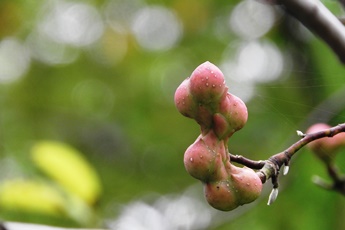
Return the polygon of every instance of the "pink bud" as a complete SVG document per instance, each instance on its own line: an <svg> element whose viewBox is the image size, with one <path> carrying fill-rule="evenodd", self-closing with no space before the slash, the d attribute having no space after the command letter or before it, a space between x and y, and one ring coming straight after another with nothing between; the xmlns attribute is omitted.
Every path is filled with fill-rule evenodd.
<svg viewBox="0 0 345 230"><path fill-rule="evenodd" d="M232 166L231 171L231 179L235 187L239 192L238 199L238 203L241 205L253 202L255 200L260 196L262 188L262 182L258 175L255 172L255 171L247 167L245 167L241 168L234 165L230 165Z"/></svg>
<svg viewBox="0 0 345 230"><path fill-rule="evenodd" d="M332 161L336 155L337 151L340 147L345 145L345 133L339 133L332 137L326 137L315 140L309 143L307 146L310 149L321 159L326 162ZM321 123L317 123L313 125L305 132L308 134L320 131L323 131L332 127L327 124Z"/></svg>
<svg viewBox="0 0 345 230"><path fill-rule="evenodd" d="M219 68L213 64L209 62L205 62L196 68L191 75L190 80L190 91L195 99L200 103L207 104L214 103L218 101L221 97L227 90L225 83L223 74Z"/></svg>
<svg viewBox="0 0 345 230"><path fill-rule="evenodd" d="M196 115L197 110L197 106L193 99L193 98L189 90L189 79L185 79L180 85L175 92L174 98L175 104L177 108L180 113L187 117L194 118Z"/></svg>
<svg viewBox="0 0 345 230"><path fill-rule="evenodd" d="M231 172L227 179L223 179L218 181L213 182L209 182L204 185L204 192L206 199L211 206L219 210L225 211L229 211L234 209L239 206L245 204L250 203L257 199L261 193L262 187L262 183L260 179L257 175L252 169L244 167L245 168L241 168L231 165Z"/></svg>
<svg viewBox="0 0 345 230"><path fill-rule="evenodd" d="M208 183L204 185L204 191L205 197L207 201L210 205L216 209L223 211L230 211L238 207L239 205L237 198L236 190L234 188L231 182L231 181L226 180L222 180L220 181Z"/></svg>
<svg viewBox="0 0 345 230"><path fill-rule="evenodd" d="M225 116L229 123L231 130L228 131L232 133L239 130L244 127L247 121L248 117L248 113L247 108L245 104L241 99L236 96L231 94L232 93L227 93L226 97L224 97L220 103L219 112Z"/></svg>
<svg viewBox="0 0 345 230"><path fill-rule="evenodd" d="M211 131L205 136L200 135L197 139L186 151L184 155L184 164L187 171L191 176L204 182L213 181L218 180L223 178L227 178L227 174L225 164L230 164L223 141L219 141L212 131Z"/></svg>

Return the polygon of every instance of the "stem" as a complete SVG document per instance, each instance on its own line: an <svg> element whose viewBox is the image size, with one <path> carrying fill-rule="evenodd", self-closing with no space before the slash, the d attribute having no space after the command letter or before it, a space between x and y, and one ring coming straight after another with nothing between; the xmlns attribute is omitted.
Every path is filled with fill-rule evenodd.
<svg viewBox="0 0 345 230"><path fill-rule="evenodd" d="M234 155L230 154L230 161L232 161L246 166L253 169L260 169L265 165L266 161L255 161L244 157L240 155Z"/></svg>
<svg viewBox="0 0 345 230"><path fill-rule="evenodd" d="M332 137L337 134L341 132L345 132L345 123L332 127L332 128L317 132L308 134L285 150L284 151L274 155L269 158L264 166L258 173L258 174L261 179L263 183L274 175L276 175L283 164L288 164L288 163L293 155L304 146L309 143L315 140L326 137Z"/></svg>
<svg viewBox="0 0 345 230"><path fill-rule="evenodd" d="M288 165L290 160L298 150L299 150L307 144L315 140L326 137L332 137L337 134L341 132L345 132L345 123L343 123L331 128L325 130L307 134L301 139L293 144L285 150L272 156L266 161L260 160L261 161L256 161L248 159L242 156L230 154L230 160L234 162L239 163L253 169L260 169L257 173L263 183L265 183L268 179L272 177L276 178L279 173L279 171L283 164Z"/></svg>
<svg viewBox="0 0 345 230"><path fill-rule="evenodd" d="M277 0L278 4L281 4L286 10L303 24L309 29L322 39L331 47L333 51L338 57L343 64L345 64L345 29L341 22L318 0Z"/></svg>

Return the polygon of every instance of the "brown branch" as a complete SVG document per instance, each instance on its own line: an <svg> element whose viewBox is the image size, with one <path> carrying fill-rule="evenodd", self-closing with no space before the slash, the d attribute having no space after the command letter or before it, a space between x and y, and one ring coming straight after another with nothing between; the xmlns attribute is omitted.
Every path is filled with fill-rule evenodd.
<svg viewBox="0 0 345 230"><path fill-rule="evenodd" d="M295 143L285 150L281 152L270 157L266 162L266 163L260 171L258 171L258 174L261 179L263 183L273 176L278 176L279 170L284 164L287 165L294 154L304 146L309 143L315 140L325 137L332 137L337 134L341 132L345 132L345 123L342 124L338 125L329 129L313 133L307 134L301 139Z"/></svg>
<svg viewBox="0 0 345 230"><path fill-rule="evenodd" d="M272 156L266 161L260 160L261 161L256 161L246 158L242 156L234 155L230 154L230 161L238 163L253 169L258 169L257 174L260 178L263 184L264 183L271 178L273 186L273 189L269 197L268 204L269 206L276 200L278 193L278 186L279 188L278 179L279 173L282 166L285 165L284 172L285 175L288 171L290 160L296 152L309 143L315 140L326 137L332 137L341 132L345 132L345 122L329 129L313 133L305 134L299 131L296 133L303 138L293 144L285 150ZM345 178L341 177L337 169L333 164L327 163L327 170L333 182L332 184L328 184L319 178L314 179L314 183L324 188L329 190L333 190L345 195Z"/></svg>
<svg viewBox="0 0 345 230"><path fill-rule="evenodd" d="M230 161L238 163L246 166L252 169L263 169L261 168L265 165L266 161L257 161L246 158L240 155L234 155L230 154Z"/></svg>
<svg viewBox="0 0 345 230"><path fill-rule="evenodd" d="M337 134L341 132L345 132L345 122L329 129L321 131L308 134L305 134L303 138L293 144L285 150L272 156L267 160L255 161L238 155L234 155L230 154L230 160L237 163L241 164L250 168L259 170L257 173L264 184L270 178L275 180L279 173L280 168L284 165L288 166L291 158L293 157L295 153L307 144L315 140L326 137L332 137ZM336 174L330 174L331 176L338 175Z"/></svg>
<svg viewBox="0 0 345 230"><path fill-rule="evenodd" d="M325 41L332 49L335 54L336 54L343 64L345 64L345 29L341 22L318 0L277 0L277 3L281 5L286 11L292 15L297 19L315 34Z"/></svg>

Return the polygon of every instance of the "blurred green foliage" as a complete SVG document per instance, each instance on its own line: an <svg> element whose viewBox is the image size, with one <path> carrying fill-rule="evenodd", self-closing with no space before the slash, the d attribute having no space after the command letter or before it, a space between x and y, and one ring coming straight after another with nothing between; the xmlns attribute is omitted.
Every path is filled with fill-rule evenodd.
<svg viewBox="0 0 345 230"><path fill-rule="evenodd" d="M275 22L268 31L254 39L243 38L231 29L230 16L239 2L198 0L142 1L99 0L79 1L41 1L1 0L0 5L0 62L8 61L7 65L0 65L0 165L0 178L4 186L10 183L22 183L12 190L25 198L31 195L24 186L29 186L38 193L46 191L63 207L54 181L39 170L31 158L31 148L42 140L57 141L71 146L81 152L83 162L95 171L101 182L102 192L96 203L91 202L84 206L76 201L75 209L79 216L71 215L52 216L28 210L15 210L0 207L0 217L5 220L34 222L70 226L102 226L105 220L116 220L125 205L137 200L152 203L152 196L163 197L170 194L182 195L189 186L199 183L186 173L183 164L183 153L199 134L198 125L178 113L173 102L174 91L183 79L189 76L196 66L207 60L219 66L224 70L229 53L235 56L236 44L253 41L265 41L276 46L285 63L277 78L268 82L255 83L254 93L246 103L249 111L249 119L246 127L231 138L229 144L230 151L256 160L266 159L271 155L281 151L297 140L296 130L305 130L311 123L326 122L332 125L344 122L345 96L328 101L335 93L345 95L344 80L344 69L329 48L321 41L307 33L299 33L298 23L281 12L276 12ZM268 182L259 202L244 211L238 211L238 215L222 215L222 220L212 221L208 229L344 229L345 201L339 194L322 190L311 183L311 176L316 175L328 178L323 165L306 150L301 150L293 160L289 175L280 178L282 188L276 202L271 206L266 206L267 198L272 185ZM103 24L103 31L98 38L86 45L50 40L42 50L52 52L42 55L35 50L37 38L35 34L40 28L47 32L55 25L57 32L60 28L57 24L45 24L45 12L60 3L84 4L98 12ZM158 6L173 12L182 31L171 44L166 42L169 37L153 42L162 42L163 49L147 48L143 44L156 47L157 43L149 44L151 37L140 44L140 35L133 33L133 18L128 20L135 10L150 6ZM64 159L69 169L58 169L36 156L41 168L45 165L52 174L68 179L79 178L76 184L89 183L93 176L78 169L79 160ZM12 52L6 53L4 44L9 38L28 48L27 66L19 76L12 75L24 64L15 62L19 57L11 59ZM245 87L229 80L229 90L244 91ZM344 169L344 157L339 155L339 167ZM91 223L86 220L90 214L97 220ZM16 68L4 71L5 67L14 63ZM169 28L163 34L159 33L152 38L160 37L169 32ZM142 34L150 33L149 25ZM56 59L58 52L63 52L60 59ZM326 101L326 106L317 106ZM274 67L269 65L264 69L270 69ZM198 192L202 194L201 184ZM82 212L91 212L83 216Z"/></svg>

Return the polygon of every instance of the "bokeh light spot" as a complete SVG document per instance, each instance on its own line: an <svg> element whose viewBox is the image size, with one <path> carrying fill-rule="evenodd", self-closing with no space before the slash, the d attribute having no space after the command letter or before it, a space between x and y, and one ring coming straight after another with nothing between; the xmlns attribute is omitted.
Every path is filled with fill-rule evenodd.
<svg viewBox="0 0 345 230"><path fill-rule="evenodd" d="M59 43L51 39L44 34L40 33L34 30L27 38L26 42L30 50L32 55L35 59L48 65L52 65L69 64L74 62L78 58L79 54L78 50L65 44Z"/></svg>
<svg viewBox="0 0 345 230"><path fill-rule="evenodd" d="M134 18L136 14L144 5L143 1L141 0L113 0L108 2L105 6L104 11L105 19L106 21L109 25L117 27L119 25L121 25L129 29Z"/></svg>
<svg viewBox="0 0 345 230"><path fill-rule="evenodd" d="M166 8L158 6L153 6L149 7L146 7L137 12L132 25L132 30L139 44L145 49L153 51L166 50L172 48L179 40L182 34L182 28L181 24L175 14L170 10Z"/></svg>
<svg viewBox="0 0 345 230"><path fill-rule="evenodd" d="M28 69L30 65L30 54L28 49L15 38L8 38L1 41L0 46L0 83L9 83L14 81L20 78L25 74Z"/></svg>
<svg viewBox="0 0 345 230"><path fill-rule="evenodd" d="M99 63L110 66L118 64L125 56L127 52L128 48L127 34L124 28L119 25L106 28L102 37L94 45L90 47L90 51L89 53L92 59Z"/></svg>
<svg viewBox="0 0 345 230"><path fill-rule="evenodd" d="M280 50L275 45L268 41L254 41L250 42L243 42L236 44L232 44L224 53L223 61L221 67L230 84L230 91L246 102L254 95L255 88L255 84L273 81L280 77L284 68L284 58Z"/></svg>
<svg viewBox="0 0 345 230"><path fill-rule="evenodd" d="M265 34L271 29L275 22L277 18L277 16L273 6L257 2L257 1L246 0L240 2L234 9L231 14L230 19L230 26L233 31L239 36L244 39L253 39L261 37Z"/></svg>
<svg viewBox="0 0 345 230"><path fill-rule="evenodd" d="M39 26L40 31L48 36L53 40L59 43L62 43L80 47L89 45L96 41L103 33L103 23L101 17L98 12L95 8L89 5L82 3L68 3L61 1L55 2L52 6L48 6L41 23Z"/></svg>

